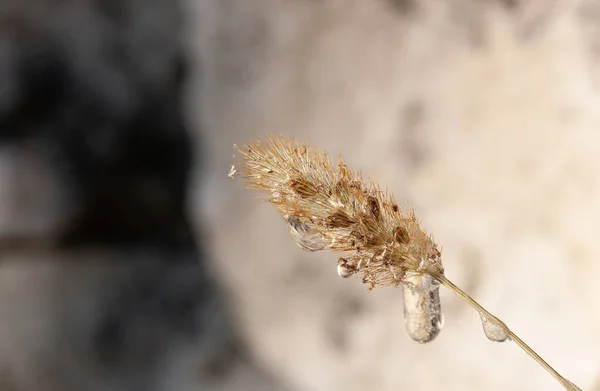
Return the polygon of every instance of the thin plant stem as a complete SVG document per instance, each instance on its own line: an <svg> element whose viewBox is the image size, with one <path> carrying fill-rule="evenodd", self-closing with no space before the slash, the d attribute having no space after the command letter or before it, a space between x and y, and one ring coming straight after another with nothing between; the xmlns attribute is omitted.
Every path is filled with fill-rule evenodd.
<svg viewBox="0 0 600 391"><path fill-rule="evenodd" d="M437 279L440 283L453 292L474 309L501 328L509 337L514 342L558 381L567 391L581 391L581 389L565 378L561 375L538 354L519 337L502 321L490 312L465 292L448 279L442 274L433 273L433 277Z"/></svg>

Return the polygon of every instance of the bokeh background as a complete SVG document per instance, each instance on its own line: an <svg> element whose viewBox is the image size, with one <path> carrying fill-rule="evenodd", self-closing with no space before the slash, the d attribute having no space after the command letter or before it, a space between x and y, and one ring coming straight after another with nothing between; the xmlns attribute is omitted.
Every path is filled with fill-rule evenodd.
<svg viewBox="0 0 600 391"><path fill-rule="evenodd" d="M333 254L303 252L294 244L276 211L227 175L236 145L279 132L319 146L392 191L405 209L412 207L441 247L447 276L497 315L559 371L586 391L600 390L600 250L598 243L600 202L600 3L588 0L189 0L175 1L33 0L0 3L0 391L150 390L295 391L483 390L561 390L557 383L512 343L491 343L485 338L477 314L446 290L441 291L446 326L435 341L421 346L405 333L400 290L391 288L369 291L357 278L339 279Z"/></svg>

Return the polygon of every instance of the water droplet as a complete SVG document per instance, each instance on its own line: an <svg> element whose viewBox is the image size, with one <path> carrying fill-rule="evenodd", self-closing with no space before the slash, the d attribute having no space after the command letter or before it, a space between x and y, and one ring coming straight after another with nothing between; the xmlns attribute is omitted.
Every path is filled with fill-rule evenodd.
<svg viewBox="0 0 600 391"><path fill-rule="evenodd" d="M337 271L339 276L343 278L348 278L354 274L355 274L356 270L347 263L346 259L342 258L341 257L338 261L337 266Z"/></svg>
<svg viewBox="0 0 600 391"><path fill-rule="evenodd" d="M407 276L405 281L402 285L405 325L407 332L412 339L420 343L425 343L433 341L441 331L444 323L439 294L439 283L432 277L426 274L420 275L416 275Z"/></svg>
<svg viewBox="0 0 600 391"><path fill-rule="evenodd" d="M328 248L328 243L324 237L319 232L296 216L290 216L288 217L284 217L288 225L289 230L292 237L298 246L304 250L312 252L319 251Z"/></svg>
<svg viewBox="0 0 600 391"><path fill-rule="evenodd" d="M488 317L482 313L480 313L480 316L484 332L487 338L492 341L497 342L503 342L509 339L509 336L505 330L505 326L499 323L496 319Z"/></svg>
<svg viewBox="0 0 600 391"><path fill-rule="evenodd" d="M337 271L339 276L345 278L347 278L353 275L354 273L354 271L350 270L347 266L341 265L337 265Z"/></svg>

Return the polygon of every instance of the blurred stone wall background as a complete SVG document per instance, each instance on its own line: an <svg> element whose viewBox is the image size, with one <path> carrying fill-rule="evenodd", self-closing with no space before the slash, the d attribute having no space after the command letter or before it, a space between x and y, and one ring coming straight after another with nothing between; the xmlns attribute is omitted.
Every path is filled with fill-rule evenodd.
<svg viewBox="0 0 600 391"><path fill-rule="evenodd" d="M209 222L212 258L226 290L240 332L256 360L295 390L558 390L562 387L513 345L487 342L475 313L446 291L442 295L446 324L441 336L425 347L412 342L404 332L400 291L385 288L368 293L358 279L342 280L336 275L334 254L306 254L294 245L276 211L227 178L233 147L272 132L290 135L324 148L333 155L342 154L350 165L389 188L405 206L414 208L425 226L442 246L447 275L509 324L523 338L562 373L585 390L600 389L597 378L600 367L600 290L596 281L600 270L598 239L600 213L600 86L599 82L600 4L594 1L354 0L190 0L188 37L203 79L192 89L189 111L193 120L201 124L207 152L202 178L196 179L199 220Z"/></svg>

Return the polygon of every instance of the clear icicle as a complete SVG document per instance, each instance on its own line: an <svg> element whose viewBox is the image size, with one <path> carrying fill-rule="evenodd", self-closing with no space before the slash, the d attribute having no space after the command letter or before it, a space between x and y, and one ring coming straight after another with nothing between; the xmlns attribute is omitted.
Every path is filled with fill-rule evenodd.
<svg viewBox="0 0 600 391"><path fill-rule="evenodd" d="M402 284L403 290L404 313L406 330L410 337L417 342L422 343L430 342L436 338L443 328L443 318L439 294L439 284L432 276L425 274L415 274L406 277L406 281Z"/></svg>
<svg viewBox="0 0 600 391"><path fill-rule="evenodd" d="M493 318L489 318L481 312L480 316L484 332L487 338L492 341L497 342L503 342L509 340L509 336L502 325L497 323Z"/></svg>

